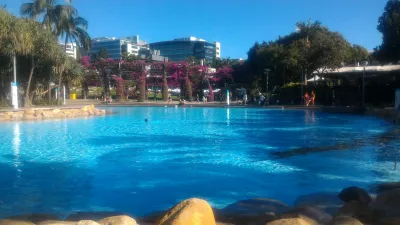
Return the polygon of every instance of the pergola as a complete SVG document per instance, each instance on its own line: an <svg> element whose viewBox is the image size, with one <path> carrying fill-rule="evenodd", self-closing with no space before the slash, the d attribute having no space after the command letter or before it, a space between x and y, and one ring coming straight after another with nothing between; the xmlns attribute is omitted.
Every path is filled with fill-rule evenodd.
<svg viewBox="0 0 400 225"><path fill-rule="evenodd" d="M379 66L366 66L348 67L344 67L336 69L319 69L312 74L315 76L317 82L324 80L335 81L341 80L345 82L352 83L356 83L361 80L364 76L365 79L377 81L381 83L386 83L395 81L400 79L400 65L386 65L382 66L378 65ZM313 82L315 78L311 78L313 79L308 80L309 82Z"/></svg>

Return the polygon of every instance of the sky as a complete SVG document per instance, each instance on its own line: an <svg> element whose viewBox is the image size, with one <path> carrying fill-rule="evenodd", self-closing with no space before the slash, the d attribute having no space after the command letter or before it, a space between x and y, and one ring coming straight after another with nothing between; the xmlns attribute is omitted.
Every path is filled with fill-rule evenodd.
<svg viewBox="0 0 400 225"><path fill-rule="evenodd" d="M378 19L383 12L387 0L72 0L72 3L82 17L90 21L88 30L91 37L122 37L136 35L149 43L183 37L192 36L212 41L217 41L221 43L221 57L240 58L247 58L247 53L249 49L255 42L270 41L295 31L295 23L299 21L317 20L330 29L342 33L350 43L362 45L370 50L381 44L382 35L377 31ZM7 4L7 10L14 14L19 16L19 8L21 4L30 0L0 0L0 4ZM65 0L59 0L60 4Z"/></svg>

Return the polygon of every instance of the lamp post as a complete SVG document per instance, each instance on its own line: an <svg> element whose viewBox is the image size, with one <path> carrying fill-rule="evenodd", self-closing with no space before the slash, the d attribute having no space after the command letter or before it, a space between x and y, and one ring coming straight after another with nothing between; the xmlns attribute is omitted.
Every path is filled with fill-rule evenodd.
<svg viewBox="0 0 400 225"><path fill-rule="evenodd" d="M18 89L16 77L17 76L16 71L16 56L14 53L13 58L13 81L11 85L11 93L13 109L16 110L18 110Z"/></svg>
<svg viewBox="0 0 400 225"><path fill-rule="evenodd" d="M264 68L264 73L266 76L266 96L267 94L266 99L266 104L269 104L269 73L271 70L267 68L265 70Z"/></svg>

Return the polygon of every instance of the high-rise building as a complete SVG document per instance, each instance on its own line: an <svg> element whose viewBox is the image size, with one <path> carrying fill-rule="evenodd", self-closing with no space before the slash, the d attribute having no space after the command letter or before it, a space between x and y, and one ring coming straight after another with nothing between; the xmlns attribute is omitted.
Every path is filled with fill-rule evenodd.
<svg viewBox="0 0 400 225"><path fill-rule="evenodd" d="M105 49L107 51L109 58L115 59L118 60L122 58L122 54L125 52L129 53L127 54L132 54L137 56L139 54L139 50L143 48L148 48L146 45L148 44L144 41L140 40L138 35L129 37L122 38L108 37L104 37L92 39L92 41L91 54L99 52L101 49Z"/></svg>
<svg viewBox="0 0 400 225"><path fill-rule="evenodd" d="M172 61L183 61L190 57L194 57L201 60L201 59L206 60L211 60L216 58L220 58L221 54L221 44L218 42L207 42L206 40L193 37L186 37L184 38L180 38L172 40L153 43L149 44L150 49L159 50L161 56L168 57Z"/></svg>
<svg viewBox="0 0 400 225"><path fill-rule="evenodd" d="M77 47L76 43L68 43L67 42L66 47L64 43L59 43L59 44L64 51L65 48L65 51L66 55L74 58L75 60L77 57Z"/></svg>

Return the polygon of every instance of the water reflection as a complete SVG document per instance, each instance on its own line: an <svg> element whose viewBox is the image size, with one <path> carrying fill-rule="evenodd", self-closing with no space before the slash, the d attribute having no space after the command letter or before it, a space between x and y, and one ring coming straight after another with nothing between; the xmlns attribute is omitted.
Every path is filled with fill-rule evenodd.
<svg viewBox="0 0 400 225"><path fill-rule="evenodd" d="M305 116L304 118L305 124L314 124L315 122L315 111L313 110L310 111L308 110L305 111Z"/></svg>
<svg viewBox="0 0 400 225"><path fill-rule="evenodd" d="M14 167L16 168L17 174L16 172L16 176L18 179L21 175L21 171L22 171L20 168L21 164L20 157L20 150L21 138L20 125L19 123L15 123L13 127L13 142L12 140L13 145L14 163Z"/></svg>
<svg viewBox="0 0 400 225"><path fill-rule="evenodd" d="M230 124L230 110L228 107L226 113L227 111L227 126L231 125Z"/></svg>

